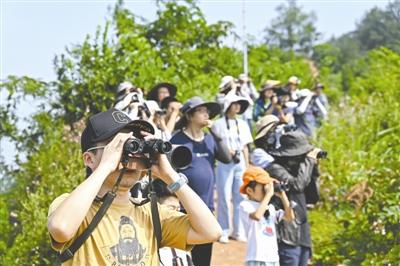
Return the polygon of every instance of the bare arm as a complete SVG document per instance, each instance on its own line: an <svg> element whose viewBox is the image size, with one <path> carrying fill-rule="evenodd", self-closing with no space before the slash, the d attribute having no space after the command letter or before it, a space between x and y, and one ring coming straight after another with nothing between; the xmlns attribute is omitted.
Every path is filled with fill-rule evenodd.
<svg viewBox="0 0 400 266"><path fill-rule="evenodd" d="M179 115L179 111L182 106L182 104L178 102L174 102L169 104L171 105L173 110L169 118L169 119L166 124L167 129L172 133L174 131L175 125L177 121L177 119Z"/></svg>
<svg viewBox="0 0 400 266"><path fill-rule="evenodd" d="M249 165L249 153L248 146L246 145L243 150L244 157L246 166L247 168Z"/></svg>
<svg viewBox="0 0 400 266"><path fill-rule="evenodd" d="M285 214L283 218L286 221L291 221L295 219L294 211L293 210L290 206L290 203L285 192L283 191L275 194L281 199L284 208Z"/></svg>
<svg viewBox="0 0 400 266"><path fill-rule="evenodd" d="M258 221L261 219L268 208L268 205L273 195L273 183L271 183L264 186L264 191L265 189L266 193L259 206L256 211L252 213L249 215L251 219Z"/></svg>
<svg viewBox="0 0 400 266"><path fill-rule="evenodd" d="M126 139L130 137L132 133L120 133L105 147L99 164L95 171L83 182L77 187L71 193L49 216L47 225L49 233L54 240L60 244L69 241L74 236L85 217L92 203L108 175L117 168L122 152L122 147Z"/></svg>
<svg viewBox="0 0 400 266"><path fill-rule="evenodd" d="M189 218L190 227L187 238L187 244L199 244L212 242L218 240L221 235L222 230L220 226L212 213L198 195L187 185L184 185L175 192L180 201L187 213ZM152 169L155 175L161 178L168 185L176 181L179 177L168 161L165 155L160 155L158 165L153 166Z"/></svg>

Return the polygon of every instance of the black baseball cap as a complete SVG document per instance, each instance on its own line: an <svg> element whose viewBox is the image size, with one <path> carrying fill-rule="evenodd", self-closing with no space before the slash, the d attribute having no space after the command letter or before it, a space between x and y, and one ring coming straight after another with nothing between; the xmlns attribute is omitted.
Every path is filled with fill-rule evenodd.
<svg viewBox="0 0 400 266"><path fill-rule="evenodd" d="M132 131L134 137L141 138L143 137L139 131L144 131L154 135L155 131L154 128L149 122L142 120L131 120L129 116L125 113L115 108L112 108L106 111L96 114L90 117L87 123L86 127L82 133L81 138L81 148L82 152L86 151L90 148L95 147L95 143L106 140L114 136L123 129L128 129Z"/></svg>

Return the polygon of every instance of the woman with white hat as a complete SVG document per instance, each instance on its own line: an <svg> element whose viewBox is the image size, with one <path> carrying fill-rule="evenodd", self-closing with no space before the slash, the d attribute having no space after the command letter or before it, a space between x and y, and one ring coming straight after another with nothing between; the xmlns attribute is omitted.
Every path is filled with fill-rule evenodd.
<svg viewBox="0 0 400 266"><path fill-rule="evenodd" d="M239 203L243 200L243 196L239 193L239 189L242 183L242 175L248 164L249 160L249 156L248 145L253 141L249 127L245 121L236 116L242 114L250 104L245 98L232 94L228 94L224 99L223 116L216 120L211 130L221 136L229 148L233 158L232 162L228 163L218 162L216 169L216 184L218 196L217 218L223 230L223 234L219 241L222 243L229 243L230 226L229 228L230 221L229 202L233 199L233 228L232 237L238 240L245 240L245 235L243 231L243 227L240 223L239 216Z"/></svg>

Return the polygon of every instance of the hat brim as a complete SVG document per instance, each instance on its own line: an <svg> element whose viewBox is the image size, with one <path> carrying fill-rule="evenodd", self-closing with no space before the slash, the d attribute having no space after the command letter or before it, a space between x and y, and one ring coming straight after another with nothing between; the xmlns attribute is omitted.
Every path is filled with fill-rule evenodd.
<svg viewBox="0 0 400 266"><path fill-rule="evenodd" d="M104 134L100 137L92 140L93 143L106 140L112 137L122 130L126 129L130 130L133 134L133 136L138 138L142 138L143 136L141 132L142 131L146 132L152 135L156 134L155 133L155 130L153 126L148 122L143 120L133 120L126 124L121 124L121 126L113 129Z"/></svg>
<svg viewBox="0 0 400 266"><path fill-rule="evenodd" d="M158 83L151 89L147 96L147 99L157 101L158 93L158 89L162 87L163 87L167 88L169 92L171 97L175 97L176 96L177 88L174 84L168 83Z"/></svg>
<svg viewBox="0 0 400 266"><path fill-rule="evenodd" d="M216 117L221 111L221 107L218 103L212 102L206 102L192 107L185 111L185 113L183 113L183 115L178 121L175 126L176 131L177 130L182 128L186 126L187 124L186 114L192 111L196 108L201 107L206 107L209 112L209 119L212 119Z"/></svg>
<svg viewBox="0 0 400 266"><path fill-rule="evenodd" d="M271 125L266 127L259 132L254 139L255 140L259 139L263 137L271 130L273 126L275 126L278 122L273 121L276 123L271 122Z"/></svg>
<svg viewBox="0 0 400 266"><path fill-rule="evenodd" d="M245 112L249 105L250 104L249 101L248 101L244 99L239 99L241 100L232 101L224 111L225 114L229 109L230 107L233 103L238 103L240 106L240 112L239 110L238 114L243 114Z"/></svg>
<svg viewBox="0 0 400 266"><path fill-rule="evenodd" d="M273 182L273 178L269 177L264 177L266 178L257 178L253 180L251 180L263 185L270 184L268 183ZM248 194L246 192L246 188L248 185L251 181L250 180L250 182L243 182L243 183L240 188L240 193L244 194Z"/></svg>
<svg viewBox="0 0 400 266"><path fill-rule="evenodd" d="M248 194L246 192L246 188L248 184L249 183L243 183L240 188L240 193L244 194Z"/></svg>
<svg viewBox="0 0 400 266"><path fill-rule="evenodd" d="M279 149L272 149L268 151L269 154L273 156L280 157L289 157L305 155L306 154L315 148L315 147L310 144L308 144L301 147L302 148L290 149L286 148L282 149L284 147L282 147Z"/></svg>
<svg viewBox="0 0 400 266"><path fill-rule="evenodd" d="M237 114L241 114L245 112L249 106L250 102L249 104L249 101L245 100L240 100L236 102L239 103L241 106L240 112Z"/></svg>

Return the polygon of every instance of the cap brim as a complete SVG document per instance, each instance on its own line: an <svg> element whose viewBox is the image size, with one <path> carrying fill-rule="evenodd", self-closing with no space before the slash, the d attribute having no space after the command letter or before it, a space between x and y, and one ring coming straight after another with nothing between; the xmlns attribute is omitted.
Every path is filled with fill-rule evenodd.
<svg viewBox="0 0 400 266"><path fill-rule="evenodd" d="M132 131L134 136L138 138L144 137L143 136L140 131L144 131L149 133L153 135L155 134L155 130L153 126L148 122L143 120L134 120L126 124L121 124L121 126L113 129L114 130L109 131L98 138L92 140L92 143L106 140L112 137L122 130L124 129L128 129Z"/></svg>
<svg viewBox="0 0 400 266"><path fill-rule="evenodd" d="M244 194L248 194L246 192L246 188L248 184L249 183L243 183L240 187L240 193Z"/></svg>

